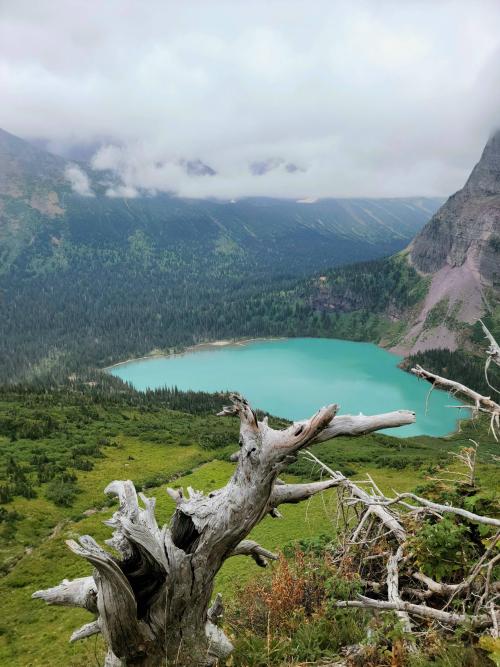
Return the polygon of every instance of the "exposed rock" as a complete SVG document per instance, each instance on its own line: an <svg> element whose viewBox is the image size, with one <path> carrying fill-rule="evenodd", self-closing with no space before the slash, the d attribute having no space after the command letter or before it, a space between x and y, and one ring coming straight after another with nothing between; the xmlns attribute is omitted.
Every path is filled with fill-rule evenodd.
<svg viewBox="0 0 500 667"><path fill-rule="evenodd" d="M435 273L445 266L460 267L468 260L471 268L485 284L491 284L500 277L500 130L489 139L478 164L474 168L464 188L450 197L417 236L409 248L412 264L419 270L426 273Z"/></svg>
<svg viewBox="0 0 500 667"><path fill-rule="evenodd" d="M418 271L425 274L433 274L430 288L409 332L394 350L400 352L415 352L433 348L457 349L457 337L453 323L473 323L486 312L489 306L489 292L496 293L500 285L500 131L496 131L489 139L481 157L463 188L449 198L417 236L409 247L409 260ZM426 327L426 321L431 310L446 298L448 309L441 322Z"/></svg>

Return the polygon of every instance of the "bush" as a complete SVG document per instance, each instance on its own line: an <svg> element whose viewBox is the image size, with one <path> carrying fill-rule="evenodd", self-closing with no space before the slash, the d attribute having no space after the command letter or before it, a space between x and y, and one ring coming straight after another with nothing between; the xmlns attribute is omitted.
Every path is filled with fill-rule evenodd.
<svg viewBox="0 0 500 667"><path fill-rule="evenodd" d="M445 516L441 521L435 522L429 521L425 523L419 532L410 539L410 551L418 567L427 575L439 581L445 578L448 582L455 581L461 581L466 575L475 556L475 546L471 539L471 535L469 527L463 524L458 524L453 517Z"/></svg>
<svg viewBox="0 0 500 667"><path fill-rule="evenodd" d="M342 646L359 642L365 634L365 614L359 610L339 609L332 603L336 599L354 596L357 583L341 580L325 549L329 538L323 536L315 540L304 541L305 552L296 546L294 551L288 550L290 558L281 557L272 574L246 586L235 599L241 601L241 608L237 601L229 608L226 617L236 636L236 644L233 659L236 667L254 667L290 664L329 660L337 656Z"/></svg>
<svg viewBox="0 0 500 667"><path fill-rule="evenodd" d="M205 433L199 437L199 442L201 447L205 449L218 449L226 447L230 445L236 446L236 439L234 435L230 433Z"/></svg>
<svg viewBox="0 0 500 667"><path fill-rule="evenodd" d="M44 496L58 506L69 507L73 504L75 498L79 490L74 481L69 479L65 479L62 477L55 477L48 485Z"/></svg>
<svg viewBox="0 0 500 667"><path fill-rule="evenodd" d="M80 458L75 458L73 462L73 467L77 470L86 471L90 471L93 469L94 465L91 460Z"/></svg>

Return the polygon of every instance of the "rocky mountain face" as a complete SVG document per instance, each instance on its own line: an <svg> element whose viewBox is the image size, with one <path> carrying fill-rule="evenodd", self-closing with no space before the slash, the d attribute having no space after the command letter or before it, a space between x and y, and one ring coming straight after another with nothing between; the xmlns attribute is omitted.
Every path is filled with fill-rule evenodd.
<svg viewBox="0 0 500 667"><path fill-rule="evenodd" d="M51 217L63 213L60 207L59 196L57 190L66 185L64 177L65 161L61 158L41 150L22 140L0 129L0 212L1 216L0 233L5 230L5 224L7 220L20 220L14 209L23 203L38 211Z"/></svg>
<svg viewBox="0 0 500 667"><path fill-rule="evenodd" d="M395 350L402 352L416 352L436 348L447 348L453 350L461 345L461 325L474 323L487 312L495 311L498 299L500 284L500 131L496 131L489 139L481 157L463 188L448 199L411 243L408 256L412 266L430 280L428 292L410 330Z"/></svg>
<svg viewBox="0 0 500 667"><path fill-rule="evenodd" d="M491 283L500 270L498 264L498 246L500 239L500 130L489 139L478 164L474 168L463 189L450 197L415 239L411 247L411 261L416 268L426 273L435 273L447 265L451 267L460 267L469 260L480 274L486 283Z"/></svg>

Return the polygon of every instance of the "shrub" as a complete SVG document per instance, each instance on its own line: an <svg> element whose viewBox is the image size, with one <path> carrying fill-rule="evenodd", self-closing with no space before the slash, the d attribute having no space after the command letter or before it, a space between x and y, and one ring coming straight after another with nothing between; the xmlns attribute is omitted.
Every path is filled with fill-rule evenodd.
<svg viewBox="0 0 500 667"><path fill-rule="evenodd" d="M324 536L314 540L303 541L305 552L296 546L294 551L288 548L289 559L281 556L271 574L247 585L235 599L241 601L241 608L236 601L229 609L226 617L237 638L233 660L236 667L252 667L304 663L334 658L339 653L341 646L361 641L365 631L365 614L357 610L337 609L333 600L353 595L358 584L340 579L325 547L330 538Z"/></svg>
<svg viewBox="0 0 500 667"><path fill-rule="evenodd" d="M444 578L448 581L461 580L465 577L474 558L475 545L472 541L469 527L463 524L457 524L453 517L445 516L441 521L435 522L429 521L425 523L419 532L410 539L410 552L419 568L427 575L439 581Z"/></svg>
<svg viewBox="0 0 500 667"><path fill-rule="evenodd" d="M76 496L79 490L74 481L70 479L65 479L62 477L55 477L48 485L44 496L59 506L70 507L73 503Z"/></svg>
<svg viewBox="0 0 500 667"><path fill-rule="evenodd" d="M199 441L201 447L205 449L217 449L226 447L230 445L236 445L236 439L234 435L230 433L221 433L214 432L210 433L205 433L200 436Z"/></svg>
<svg viewBox="0 0 500 667"><path fill-rule="evenodd" d="M82 458L75 458L73 462L73 467L78 470L86 471L90 471L93 469L94 465L90 460Z"/></svg>

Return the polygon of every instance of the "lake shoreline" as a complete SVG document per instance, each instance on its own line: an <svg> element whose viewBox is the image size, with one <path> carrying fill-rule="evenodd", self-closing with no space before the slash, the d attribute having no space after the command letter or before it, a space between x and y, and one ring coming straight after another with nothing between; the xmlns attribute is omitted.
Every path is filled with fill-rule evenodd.
<svg viewBox="0 0 500 667"><path fill-rule="evenodd" d="M129 383L139 391L164 387L178 387L183 391L201 391L208 392L231 391L237 388L255 404L270 412L291 420L299 418L303 410L313 411L332 394L341 397L344 410L348 413L374 414L392 410L396 407L415 410L420 414L419 425L401 437L424 434L436 437L447 436L457 431L459 418L450 419L449 410L439 416L436 412L428 414L424 407L427 392L412 375L400 368L398 356L381 347L369 342L316 337L286 337L282 336L215 340L169 351L153 350L150 354L121 361L107 367L107 372ZM449 399L441 392L437 392L434 403L435 408L443 408ZM373 385L373 389L368 389L369 397L360 398L360 392ZM267 381L263 383L260 368L266 368Z"/></svg>
<svg viewBox="0 0 500 667"><path fill-rule="evenodd" d="M199 343L194 345L188 346L177 352L164 352L159 350L155 350L145 355L138 357L132 357L122 361L112 364L101 369L104 371L108 371L114 368L131 363L146 360L164 358L169 358L181 356L195 352L213 349L220 349L230 347L238 347L247 345L251 343L263 341L284 341L290 338L285 336L277 337L267 336L269 337L260 337L236 339L224 339Z"/></svg>

